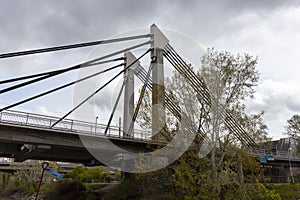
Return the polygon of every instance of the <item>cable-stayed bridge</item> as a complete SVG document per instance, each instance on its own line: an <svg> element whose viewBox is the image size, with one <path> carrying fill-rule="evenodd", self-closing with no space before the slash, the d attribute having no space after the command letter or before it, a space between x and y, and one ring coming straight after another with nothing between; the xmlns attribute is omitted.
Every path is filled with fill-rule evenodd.
<svg viewBox="0 0 300 200"><path fill-rule="evenodd" d="M5 59L73 49L128 41L141 40L145 41L87 61L67 68L1 80L0 85L10 85L0 89L1 96L15 90L53 78L71 71L87 69L92 66L119 62L117 64L60 86L0 108L0 155L6 157L11 157L18 161L23 161L29 159L51 160L86 163L99 163L90 150L94 152L104 152L112 160L120 158L120 152L106 145L108 140L120 148L134 152L150 152L149 144L163 146L169 143L175 136L170 134L165 125L166 121L166 109L179 121L184 121L184 131L194 136L202 143L209 142L209 137L204 129L195 124L188 116L171 94L166 92L164 86L164 62L168 62L187 82L193 90L197 99L209 106L215 104L215 99L210 92L203 78L195 73L192 68L177 52L166 37L156 25L151 25L149 33L119 38L76 44L39 49L1 54L0 59ZM120 69L102 85L94 90L68 112L60 117L45 116L32 113L14 111L14 108L21 105L83 82L100 75ZM69 116L106 88L118 78L123 76L123 81L107 123L87 122L70 119ZM236 120L234 115L218 107L218 115L229 129L244 147L258 153L256 143L249 133L244 130ZM152 111L151 130L136 130L134 125L140 110L146 91L151 92ZM119 126L113 126L112 122L123 93L124 101L123 121L119 121ZM143 82L136 106L134 100L134 76ZM150 55L150 62L148 70L140 65L140 59ZM138 49L144 52L137 56L131 52ZM89 141L89 151L81 139Z"/></svg>

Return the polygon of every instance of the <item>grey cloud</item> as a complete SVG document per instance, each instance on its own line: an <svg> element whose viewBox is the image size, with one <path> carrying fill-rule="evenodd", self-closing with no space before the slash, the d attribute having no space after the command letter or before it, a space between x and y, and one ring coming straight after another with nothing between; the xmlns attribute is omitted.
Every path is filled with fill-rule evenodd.
<svg viewBox="0 0 300 200"><path fill-rule="evenodd" d="M296 96L292 96L288 98L287 103L287 108L291 111L295 112L299 112L300 114L300 98L297 98Z"/></svg>
<svg viewBox="0 0 300 200"><path fill-rule="evenodd" d="M233 32L239 32L250 26L249 22L231 23L247 13L254 13L260 21L277 9L298 6L300 2L289 0L284 1L278 0L249 0L245 1L235 0L214 1L200 0L180 1L170 0L162 1L158 0L150 1L131 0L99 1L88 0L84 1L76 0L41 1L35 0L29 2L24 0L1 1L0 10L0 45L0 54L13 51L66 44L97 40L110 37L121 32L136 28L146 28L154 22L160 27L174 29L192 37L204 44L213 45L215 41L221 37L225 38ZM89 50L83 50L49 55L51 56L27 57L16 59L0 60L1 71L0 79L11 77L28 73L33 73L71 65L82 60ZM252 103L250 109L266 110L270 118L288 110L299 111L299 101L288 96L266 92L263 95L263 103ZM106 91L96 98L96 105L102 109L111 108L111 91Z"/></svg>
<svg viewBox="0 0 300 200"><path fill-rule="evenodd" d="M124 1L120 0L108 2L109 1L95 1L91 0L83 1L76 0L58 1L32 1L30 3L24 1L8 1L2 2L0 9L0 15L2 19L0 23L1 28L0 39L2 45L1 52L17 50L24 48L31 48L43 46L80 42L108 37L120 31L135 28L146 27L156 20L163 25L200 38L206 41L210 41L230 30L237 28L226 23L234 18L238 17L242 12L263 10L262 13L280 6L288 5L296 2L288 1L283 2L278 0L270 1L240 1L236 0L216 1L198 1L192 0L188 2L182 1L138 1L140 0Z"/></svg>
<svg viewBox="0 0 300 200"><path fill-rule="evenodd" d="M251 113L253 112L266 111L265 120L273 126L273 132L275 126L278 130L283 129L284 123L292 113L300 113L300 95L296 93L291 91L285 87L278 86L274 86L270 88L262 86L261 87L257 94L258 99L255 99L247 102L247 110Z"/></svg>
<svg viewBox="0 0 300 200"><path fill-rule="evenodd" d="M114 91L110 90L110 86L109 88L102 91L95 97L95 101L93 102L91 101L90 103L93 107L94 105L96 106L102 110L108 111L107 110L111 111L114 105L115 99L116 98L113 94ZM122 102L122 100L119 101Z"/></svg>
<svg viewBox="0 0 300 200"><path fill-rule="evenodd" d="M272 1L266 0L242 1L238 0L210 1L201 0L199 1L189 1L189 4L185 1L176 1L176 4L171 3L175 1L168 1L164 3L164 5L166 12L162 20L169 28L174 28L193 37L198 39L201 42L208 44L225 35L244 28L246 26L251 26L251 24L243 23L236 24L231 22L245 13L254 13L263 18L276 9L281 7L296 6L300 3L291 0L285 1L276 0Z"/></svg>
<svg viewBox="0 0 300 200"><path fill-rule="evenodd" d="M33 40L34 43L40 43L40 45L53 45L99 39L104 37L108 37L123 29L142 24L138 21L143 21L156 15L156 4L149 1L142 2L138 1L132 1L129 3L126 1L115 1L111 2L103 1L80 1L74 0L72 1L31 1L30 5L27 1L21 1L17 3L11 1L3 3L0 9L3 20L0 22L0 26L3 27L1 33L15 42L15 44L9 42L11 46L15 46L15 50L25 40ZM148 26L148 24L143 24L143 26ZM32 44L34 47L36 44Z"/></svg>
<svg viewBox="0 0 300 200"><path fill-rule="evenodd" d="M273 113L277 114L284 110L296 111L300 111L300 102L294 99L295 97L294 95L290 95L282 93L283 94L275 93L271 93L265 92L261 94L263 98L261 102L249 101L248 104L249 104L248 108L249 110L258 111L266 111L269 113Z"/></svg>
<svg viewBox="0 0 300 200"><path fill-rule="evenodd" d="M278 7L287 6L299 5L299 2L298 2L294 0L288 0L284 1L280 0L271 0L273 1L267 0L249 0L245 1L233 0L224 0L226 6L227 4L228 9L232 9L241 11L246 10L256 10L254 9L263 10L267 10L274 9Z"/></svg>

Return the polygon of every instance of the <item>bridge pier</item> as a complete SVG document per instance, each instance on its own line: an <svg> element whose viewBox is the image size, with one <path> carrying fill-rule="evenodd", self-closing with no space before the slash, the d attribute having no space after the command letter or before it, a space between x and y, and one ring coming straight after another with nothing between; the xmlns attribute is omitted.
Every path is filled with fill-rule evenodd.
<svg viewBox="0 0 300 200"><path fill-rule="evenodd" d="M134 71L140 63L139 61L136 62L135 63L136 58L131 52L127 52L125 53L126 63L125 68L126 68L134 62L135 62L129 69L126 70L124 74L125 86L124 91L125 89L124 96L124 103L123 132L123 137L127 138L131 138L133 137L133 133L134 127L130 130L130 125L131 125L134 113Z"/></svg>
<svg viewBox="0 0 300 200"><path fill-rule="evenodd" d="M164 84L164 72L163 51L164 47L168 44L168 40L165 35L161 32L154 23L150 28L150 33L152 34L153 40L151 44L152 51L151 52L151 56L153 68L152 75L153 80L152 101L152 135L155 138L159 138L159 134L164 127L166 122L165 109L165 102L164 95L165 91Z"/></svg>

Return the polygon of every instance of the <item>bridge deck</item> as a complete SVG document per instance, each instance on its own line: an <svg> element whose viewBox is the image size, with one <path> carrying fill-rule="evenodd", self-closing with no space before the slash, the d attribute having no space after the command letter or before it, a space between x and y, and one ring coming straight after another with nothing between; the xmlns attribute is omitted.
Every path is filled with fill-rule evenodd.
<svg viewBox="0 0 300 200"><path fill-rule="evenodd" d="M131 152L146 152L151 151L148 146L149 143L156 145L163 145L167 142L161 138L153 139L149 131L138 130L134 130L134 134L130 138L123 137L122 128L115 126L109 127L107 134L104 135L105 125L67 119L62 121L53 128L50 126L58 120L58 118L28 113L12 111L0 112L0 156L5 157L13 157L18 163L28 159L41 160L47 160L71 162L84 163L94 162L95 158L90 153L81 139L84 138L89 144L89 149L105 152L112 156L119 153L107 144L107 139L118 147Z"/></svg>
<svg viewBox="0 0 300 200"><path fill-rule="evenodd" d="M59 118L55 117L48 116L30 113L21 112L17 111L4 111L0 113L0 123L8 124L19 125L30 127L34 127L43 129L48 130L56 130L73 133L77 133L89 135L96 135L110 137L116 137L121 139L132 140L139 140L148 141L152 140L152 135L150 131L140 130L133 130L133 136L129 138L127 137L123 137L123 131L122 127L114 126L110 126L106 135L105 133L106 125L97 123L93 123L76 120L70 119L65 119L60 122L55 126L51 127ZM165 141L161 138L157 138L163 141Z"/></svg>

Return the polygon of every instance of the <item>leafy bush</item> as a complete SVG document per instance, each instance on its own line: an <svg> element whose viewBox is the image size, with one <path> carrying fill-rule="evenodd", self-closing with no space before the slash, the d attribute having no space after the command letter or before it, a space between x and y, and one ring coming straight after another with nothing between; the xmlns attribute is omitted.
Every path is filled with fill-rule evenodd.
<svg viewBox="0 0 300 200"><path fill-rule="evenodd" d="M51 188L47 191L44 198L42 199L49 200L58 200L56 199L65 200L69 200L73 199L80 200L85 200L86 198L86 190L85 186L81 183L77 181L64 180L52 184Z"/></svg>
<svg viewBox="0 0 300 200"><path fill-rule="evenodd" d="M123 200L132 199L132 200L136 199L140 199L142 195L139 191L140 185L140 184L137 180L133 178L129 178L122 181L120 185L119 185L111 191L109 198L109 199L114 200Z"/></svg>
<svg viewBox="0 0 300 200"><path fill-rule="evenodd" d="M97 190L106 186L106 184L102 184L92 183L85 183L84 185L85 187L93 190Z"/></svg>
<svg viewBox="0 0 300 200"><path fill-rule="evenodd" d="M122 173L120 171L116 171L114 177L114 178L116 181L120 181L122 177Z"/></svg>
<svg viewBox="0 0 300 200"><path fill-rule="evenodd" d="M274 190L279 193L282 199L296 200L300 199L300 185L299 183L297 184L270 184L266 185L266 188Z"/></svg>
<svg viewBox="0 0 300 200"><path fill-rule="evenodd" d="M281 200L281 198L279 194L274 190L270 189L267 189L263 184L256 181L256 184L248 185L244 185L245 189L245 193L250 199L263 200Z"/></svg>
<svg viewBox="0 0 300 200"><path fill-rule="evenodd" d="M102 182L109 182L111 179L110 172L106 169L103 167L99 167L88 169L83 168L85 167L80 166L75 168L68 173L67 172L66 177L72 178L74 180L82 182L90 183L95 181Z"/></svg>

